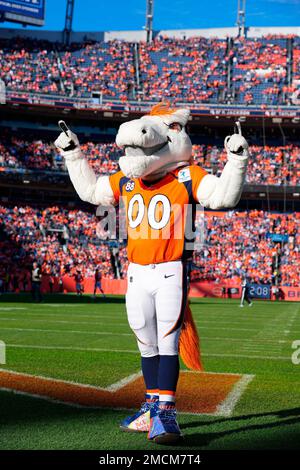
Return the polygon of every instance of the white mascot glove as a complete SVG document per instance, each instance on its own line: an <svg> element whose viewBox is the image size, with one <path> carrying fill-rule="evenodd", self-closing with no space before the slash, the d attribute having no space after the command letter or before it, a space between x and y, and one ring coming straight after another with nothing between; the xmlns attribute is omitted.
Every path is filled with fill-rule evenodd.
<svg viewBox="0 0 300 470"><path fill-rule="evenodd" d="M82 157L80 148L80 144L76 134L69 130L67 126L64 121L59 121L59 125L63 132L59 136L54 143L55 145L66 160L75 160Z"/></svg>
<svg viewBox="0 0 300 470"><path fill-rule="evenodd" d="M231 160L243 162L249 158L249 146L245 138L242 136L240 123L238 121L236 124L238 131L238 133L231 136L227 136L224 143L226 151L228 156L228 160Z"/></svg>

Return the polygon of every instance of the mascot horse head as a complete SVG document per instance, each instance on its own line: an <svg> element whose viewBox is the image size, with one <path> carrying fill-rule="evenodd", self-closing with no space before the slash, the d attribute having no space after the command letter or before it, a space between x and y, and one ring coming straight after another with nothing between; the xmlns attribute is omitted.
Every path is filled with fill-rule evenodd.
<svg viewBox="0 0 300 470"><path fill-rule="evenodd" d="M127 177L132 178L154 179L162 176L172 170L185 165L191 160L192 150L191 140L186 132L185 127L188 121L190 112L188 109L172 109L168 103L166 104L158 104L151 109L150 114L142 117L122 124L119 129L116 139L116 144L124 149L125 155L120 158L119 164L122 171Z"/></svg>
<svg viewBox="0 0 300 470"><path fill-rule="evenodd" d="M142 178L146 180L156 180L179 167L192 163L192 144L185 128L191 112L187 109L173 109L168 103L156 105L152 108L149 115L121 124L116 139L116 144L124 149L125 155L119 159L119 164L122 171L127 178ZM195 370L203 370L200 355L199 337L192 316L189 303L187 304L179 342L179 351L183 361L188 368Z"/></svg>

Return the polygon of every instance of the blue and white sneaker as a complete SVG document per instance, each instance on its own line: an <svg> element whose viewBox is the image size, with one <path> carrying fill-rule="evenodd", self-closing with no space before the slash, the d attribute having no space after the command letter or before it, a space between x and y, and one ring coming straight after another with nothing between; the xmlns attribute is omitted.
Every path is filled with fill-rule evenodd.
<svg viewBox="0 0 300 470"><path fill-rule="evenodd" d="M156 414L156 410L158 405L158 400L150 400L143 403L139 411L133 415L128 417L121 423L120 428L122 431L129 432L149 432L150 428L150 421L152 416Z"/></svg>
<svg viewBox="0 0 300 470"><path fill-rule="evenodd" d="M156 413L151 419L150 428L148 435L148 439L153 441L158 444L174 444L183 438L183 436L179 427L176 417L176 410L175 405L165 402L159 402Z"/></svg>

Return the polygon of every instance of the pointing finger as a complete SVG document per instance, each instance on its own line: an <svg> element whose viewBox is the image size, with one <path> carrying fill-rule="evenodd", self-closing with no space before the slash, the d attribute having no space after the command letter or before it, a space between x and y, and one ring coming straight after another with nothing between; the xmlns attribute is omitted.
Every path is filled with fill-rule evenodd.
<svg viewBox="0 0 300 470"><path fill-rule="evenodd" d="M59 126L62 131L69 137L68 133L69 129L65 122L62 120L61 119L58 123Z"/></svg>
<svg viewBox="0 0 300 470"><path fill-rule="evenodd" d="M235 124L237 130L237 134L242 136L241 125L240 121L236 121Z"/></svg>

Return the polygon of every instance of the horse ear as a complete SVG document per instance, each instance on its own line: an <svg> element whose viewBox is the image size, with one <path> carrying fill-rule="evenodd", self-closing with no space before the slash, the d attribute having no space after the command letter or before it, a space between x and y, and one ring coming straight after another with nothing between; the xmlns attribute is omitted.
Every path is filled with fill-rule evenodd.
<svg viewBox="0 0 300 470"><path fill-rule="evenodd" d="M181 118L179 122L184 125L186 125L189 119L190 114L190 110L186 108L182 108L177 110L173 114Z"/></svg>
<svg viewBox="0 0 300 470"><path fill-rule="evenodd" d="M163 116L164 121L168 124L172 123L173 122L177 122L181 124L182 126L186 126L187 123L189 119L190 114L190 110L186 108L178 108L180 109L176 109L173 113L169 114Z"/></svg>

